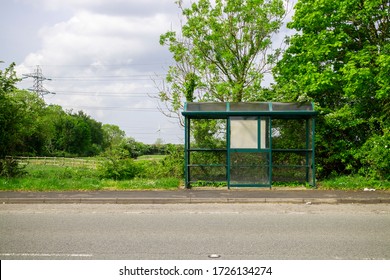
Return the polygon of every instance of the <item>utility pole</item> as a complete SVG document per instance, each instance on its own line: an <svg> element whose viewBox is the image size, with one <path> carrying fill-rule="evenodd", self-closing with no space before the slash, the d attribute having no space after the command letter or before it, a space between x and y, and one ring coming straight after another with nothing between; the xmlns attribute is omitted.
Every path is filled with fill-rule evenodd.
<svg viewBox="0 0 390 280"><path fill-rule="evenodd" d="M29 88L30 91L34 92L39 95L40 95L42 99L45 96L43 95L52 94L56 94L53 92L51 92L44 88L43 85L43 81L46 80L52 80L43 76L42 71L39 65L37 65L35 70L33 73L27 74L23 74L24 78L33 78L34 80L34 84L32 88Z"/></svg>

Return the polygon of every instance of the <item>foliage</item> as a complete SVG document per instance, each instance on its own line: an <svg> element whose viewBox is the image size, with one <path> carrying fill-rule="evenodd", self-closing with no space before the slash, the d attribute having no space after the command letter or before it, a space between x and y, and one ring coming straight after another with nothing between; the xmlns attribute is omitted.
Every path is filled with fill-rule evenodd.
<svg viewBox="0 0 390 280"><path fill-rule="evenodd" d="M11 158L6 158L4 159L0 159L0 179L1 177L10 178L19 177L26 174L25 170L24 172L24 167L19 165L17 161Z"/></svg>
<svg viewBox="0 0 390 280"><path fill-rule="evenodd" d="M184 147L181 145L177 145L169 144L167 146L168 154L159 160L141 160L137 161L139 168L140 172L138 176L144 178L151 178L153 179L174 177L172 178L183 178L184 174Z"/></svg>
<svg viewBox="0 0 390 280"><path fill-rule="evenodd" d="M19 80L16 75L16 73L14 69L15 65L15 63L13 63L7 67L4 71L0 70L0 96L4 96L7 93L12 91L16 89L15 85ZM4 61L0 61L1 64Z"/></svg>
<svg viewBox="0 0 390 280"><path fill-rule="evenodd" d="M146 154L148 150L148 146L145 144L137 141L133 138L131 137L127 137L126 140L124 147L129 153L131 158L133 158L135 159L142 155Z"/></svg>
<svg viewBox="0 0 390 280"><path fill-rule="evenodd" d="M147 154L148 150L148 146L142 143L137 142L131 138L127 138L120 142L119 146L113 149L108 150L104 153L107 158L103 163L99 169L101 178L108 178L118 180L127 180L136 177L158 179L156 178L175 177L180 178L180 174L183 175L183 149L179 149L176 145L169 144L165 146L168 151L168 155L158 160L136 160L132 159L140 155Z"/></svg>
<svg viewBox="0 0 390 280"><path fill-rule="evenodd" d="M81 111L77 113L69 112L65 112L59 105L48 105L35 93L17 89L15 84L18 80L14 69L15 65L13 62L5 71L0 71L0 159L6 156L23 155L66 155L89 156L99 154L103 149L103 135L102 124L96 121Z"/></svg>
<svg viewBox="0 0 390 280"><path fill-rule="evenodd" d="M297 34L289 38L289 46L274 71L279 99L285 101L315 101L320 114L317 123L316 139L318 171L321 177L337 174L352 174L362 170L369 170L374 162L372 158L380 148L376 145L374 139L380 139L385 146L388 138L384 136L389 125L390 99L390 78L388 74L390 62L390 2L385 0L362 1L356 0L327 1L323 0L307 0L296 3L293 21L287 26L297 30ZM375 169L375 176L384 176L381 170Z"/></svg>
<svg viewBox="0 0 390 280"><path fill-rule="evenodd" d="M122 190L145 189L177 189L180 184L180 178L171 177L151 178L135 178L131 180L122 180L100 179L98 170L78 167L46 166L44 165L28 165L25 170L28 172L25 176L18 178L0 178L0 191L64 191L87 190L91 191L96 190ZM390 182L359 176L338 176L336 177L319 181L317 186L321 189L363 190L365 188L381 190L390 190ZM196 186L205 186L226 187L226 183L213 183L200 181ZM278 185L285 186L302 186L302 184L288 184L283 183Z"/></svg>
<svg viewBox="0 0 390 280"><path fill-rule="evenodd" d="M114 147L119 146L121 145L123 140L125 137L125 132L120 129L119 126L115 125L108 124L104 124L102 127L103 131L103 140L104 148L109 148L113 149Z"/></svg>
<svg viewBox="0 0 390 280"><path fill-rule="evenodd" d="M214 119L192 119L190 124L191 132L191 147L194 148L214 148L212 149L225 148L226 146L226 127L227 125L226 120Z"/></svg>
<svg viewBox="0 0 390 280"><path fill-rule="evenodd" d="M363 166L360 171L363 175L369 176L373 178L384 180L390 180L390 130L386 129L383 136L375 135L369 138L355 156L355 158L363 163Z"/></svg>
<svg viewBox="0 0 390 280"><path fill-rule="evenodd" d="M99 168L99 172L100 178L108 179L121 180L127 180L132 179L138 175L140 171L139 167L137 165L134 160L129 158L127 159L111 158L103 162Z"/></svg>
<svg viewBox="0 0 390 280"><path fill-rule="evenodd" d="M149 153L150 147L143 143L137 141L131 137L125 137L125 132L123 131L116 125L104 124L102 128L103 128L105 155L116 154L121 154L121 157L129 156L135 159L140 156Z"/></svg>
<svg viewBox="0 0 390 280"><path fill-rule="evenodd" d="M386 190L390 190L390 182L388 181L379 180L371 178L363 177L364 176L354 175L355 176L349 175L351 176L342 176L332 177L319 182L317 186L321 189L327 189L350 190L362 190L367 189Z"/></svg>
<svg viewBox="0 0 390 280"><path fill-rule="evenodd" d="M14 69L15 64L11 64L5 71L0 71L0 138L1 142L0 149L0 177L12 178L25 173L13 159L5 159L6 156L22 155L87 156L102 154L108 158L100 168L98 174L87 180L94 180L98 178L111 178L117 180L127 180L138 176L142 177L141 173L147 173L155 179L158 174L164 177L171 177L183 173L181 164L183 155L173 152L177 149L173 146L160 144L148 145L138 142L134 138L126 137L124 132L116 125L103 125L81 111L75 113L71 111L66 112L59 105L47 105L37 94L22 90L18 90L15 85L17 80ZM143 165L131 159L146 154L153 154L156 153L170 153L169 157L158 163L158 173L153 170L147 171ZM84 180L83 176L77 177L73 169L62 168L61 170L51 174L43 173L54 180L69 179ZM38 180L44 180L44 177L33 177ZM37 176L39 172L31 175Z"/></svg>
<svg viewBox="0 0 390 280"><path fill-rule="evenodd" d="M0 144L0 159L5 157L13 142L15 138L13 134L17 125L17 107L9 96L8 94L16 89L15 85L18 80L14 69L15 65L14 63L7 67L4 71L0 70Z"/></svg>
<svg viewBox="0 0 390 280"><path fill-rule="evenodd" d="M168 153L166 157L162 160L158 162L158 166L157 173L159 177L168 177L183 178L184 174L184 146L169 145L168 149Z"/></svg>
<svg viewBox="0 0 390 280"><path fill-rule="evenodd" d="M172 112L178 114L183 105L182 101L233 101L237 102L261 99L261 83L265 73L269 72L279 53L279 50L272 51L272 37L280 28L285 12L283 0L201 0L191 4L190 7L184 7L182 1L177 2L184 19L184 23L179 34L174 31L169 31L160 36L160 45L167 45L177 65L170 66L166 81L168 85L161 89L160 98Z"/></svg>
<svg viewBox="0 0 390 280"><path fill-rule="evenodd" d="M98 155L102 150L103 142L103 137L102 124L94 120L81 111L77 113L69 112L64 112L60 106L49 106L47 109L52 121L48 121L49 125L51 122L52 130L52 138L50 139L51 149L51 153L58 155L64 153L69 155L88 156Z"/></svg>
<svg viewBox="0 0 390 280"><path fill-rule="evenodd" d="M19 178L0 178L0 190L5 191L67 191L88 190L92 191L97 190L121 190L144 189L177 189L180 183L180 179L171 177L161 178L135 178L131 180L123 180L101 179L99 175L99 170L77 167L50 166L42 165L35 165L31 164L26 166L27 175Z"/></svg>
<svg viewBox="0 0 390 280"><path fill-rule="evenodd" d="M4 95L0 103L1 109L0 117L1 127L0 135L1 143L0 156L29 155L69 155L86 156L97 155L102 151L103 137L102 125L85 114L81 111L76 114L71 112L65 112L60 106L46 105L44 101L36 94L28 91L13 89L14 90Z"/></svg>

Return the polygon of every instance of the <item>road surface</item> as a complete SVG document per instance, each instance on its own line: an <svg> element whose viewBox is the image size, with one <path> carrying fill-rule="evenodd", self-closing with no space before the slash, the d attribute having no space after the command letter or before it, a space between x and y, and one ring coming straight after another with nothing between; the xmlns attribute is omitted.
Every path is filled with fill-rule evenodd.
<svg viewBox="0 0 390 280"><path fill-rule="evenodd" d="M74 259L78 260L117 259L142 260L197 259L202 260L214 257L221 259L249 259L283 260L294 259L302 260L317 259L390 259L390 204L343 205L275 204L187 204L153 205L69 204L65 205L23 204L1 204L0 209L0 259Z"/></svg>

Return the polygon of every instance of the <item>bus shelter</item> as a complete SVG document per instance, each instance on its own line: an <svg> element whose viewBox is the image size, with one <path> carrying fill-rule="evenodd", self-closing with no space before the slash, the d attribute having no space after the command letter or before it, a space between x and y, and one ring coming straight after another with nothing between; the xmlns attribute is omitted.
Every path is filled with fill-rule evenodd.
<svg viewBox="0 0 390 280"><path fill-rule="evenodd" d="M182 113L185 118L185 184L187 188L194 185L221 184L229 187L270 187L274 184L281 183L307 183L315 188L315 119L316 113L313 103L245 102L190 102L186 104Z"/></svg>

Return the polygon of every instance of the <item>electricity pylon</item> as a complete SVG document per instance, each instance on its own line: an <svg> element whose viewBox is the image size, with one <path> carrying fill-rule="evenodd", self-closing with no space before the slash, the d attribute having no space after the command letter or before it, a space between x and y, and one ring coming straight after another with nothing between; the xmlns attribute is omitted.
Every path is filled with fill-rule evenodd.
<svg viewBox="0 0 390 280"><path fill-rule="evenodd" d="M30 77L34 79L34 84L32 88L29 88L30 91L34 92L39 95L40 95L42 99L45 96L43 95L52 94L56 94L53 92L51 92L44 88L43 85L43 81L46 80L52 80L43 76L42 71L39 65L37 65L35 70L33 73L27 74L23 74L24 78L30 78Z"/></svg>

